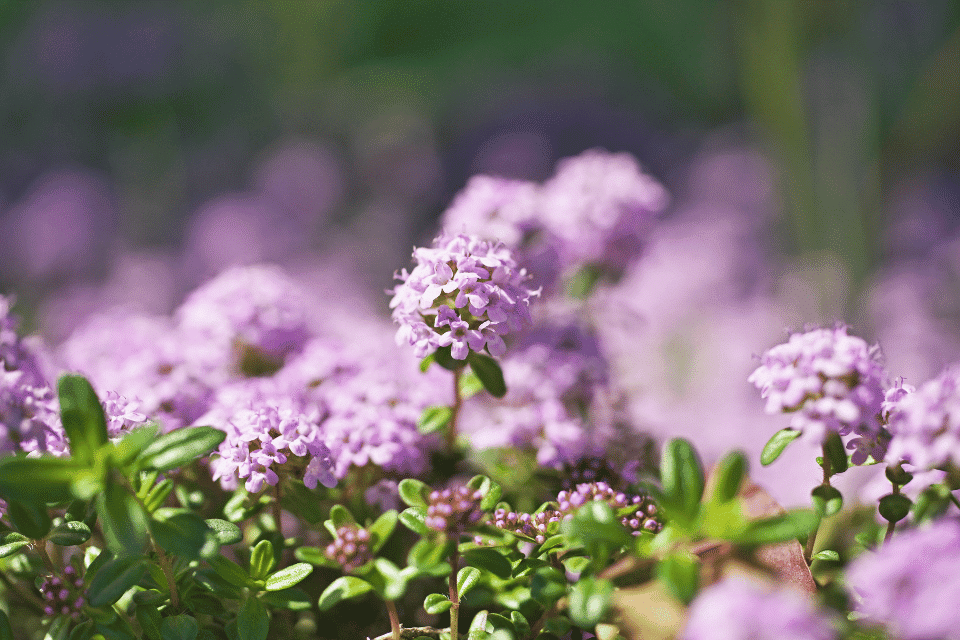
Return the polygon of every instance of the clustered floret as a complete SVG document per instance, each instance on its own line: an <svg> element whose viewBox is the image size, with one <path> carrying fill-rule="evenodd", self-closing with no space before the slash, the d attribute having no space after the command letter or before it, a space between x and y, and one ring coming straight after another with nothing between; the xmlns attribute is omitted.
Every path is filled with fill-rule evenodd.
<svg viewBox="0 0 960 640"><path fill-rule="evenodd" d="M877 551L863 554L849 566L846 576L848 585L856 601L856 608L871 621L886 624L891 636L905 640L925 640L931 638L960 640L960 609L955 605L960 599L960 523L953 519L943 519L926 528L904 532L892 538Z"/></svg>
<svg viewBox="0 0 960 640"><path fill-rule="evenodd" d="M658 508L649 496L631 495L614 490L605 482L580 483L574 490L560 492L556 499L557 508L548 508L533 514L513 512L503 508L496 509L488 524L516 535L533 540L539 544L543 543L547 537L556 533L562 520L573 517L575 511L590 501L598 500L607 503L617 512L627 506L636 508L619 518L622 525L631 531L632 535L640 535L642 530L657 534L662 528L662 524L658 519Z"/></svg>
<svg viewBox="0 0 960 640"><path fill-rule="evenodd" d="M432 491L428 497L427 515L424 522L427 527L444 533L452 539L457 539L461 533L479 522L483 516L483 511L480 505L482 494L479 490L475 490L465 486Z"/></svg>
<svg viewBox="0 0 960 640"><path fill-rule="evenodd" d="M846 446L855 450L854 462L859 465L870 455L879 460L884 458L886 442L881 424L881 404L884 399L884 385L886 374L881 362L879 348L870 346L861 338L848 335L846 325L830 329L818 329L791 335L787 343L775 346L761 357L761 364L747 379L761 391L766 401L766 413L773 414L784 412L791 414L790 427L803 433L805 438L822 444L831 432L843 436L854 434L854 438Z"/></svg>
<svg viewBox="0 0 960 640"><path fill-rule="evenodd" d="M737 578L727 578L702 591L692 604L688 612L686 625L680 636L680 640L780 640L786 638L793 640L832 640L838 636L831 619L817 610L811 598L802 593L788 588L774 589Z"/></svg>
<svg viewBox="0 0 960 640"><path fill-rule="evenodd" d="M479 352L485 349L495 356L503 355L506 349L503 336L530 323L529 306L531 297L537 294L526 285L528 278L525 270L519 268L511 254L503 244L489 242L463 234L438 237L431 248L416 248L413 255L417 264L409 274L404 268L396 277L403 282L394 288L391 303L394 321L400 325L396 336L397 344L412 344L417 357L423 357L442 347L449 347L453 358L464 361L470 351Z"/></svg>
<svg viewBox="0 0 960 640"><path fill-rule="evenodd" d="M373 556L370 547L371 537L369 531L354 523L347 523L337 529L335 538L325 549L324 554L326 558L340 565L345 573L351 573L371 560Z"/></svg>
<svg viewBox="0 0 960 640"><path fill-rule="evenodd" d="M892 436L886 460L893 464L902 460L920 469L934 469L949 463L960 465L960 366L953 366L912 392L908 385L891 392L887 408L889 415L889 429Z"/></svg>
<svg viewBox="0 0 960 640"><path fill-rule="evenodd" d="M40 592L44 600L44 613L48 616L62 615L69 616L75 620L79 619L82 608L86 602L83 579L78 576L73 566L67 565L64 569L64 576L47 576L39 586Z"/></svg>

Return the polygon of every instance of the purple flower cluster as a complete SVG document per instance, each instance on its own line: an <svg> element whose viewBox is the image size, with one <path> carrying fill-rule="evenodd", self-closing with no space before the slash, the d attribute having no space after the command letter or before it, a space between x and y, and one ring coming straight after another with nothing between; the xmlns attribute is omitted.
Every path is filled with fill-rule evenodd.
<svg viewBox="0 0 960 640"><path fill-rule="evenodd" d="M463 232L502 242L515 251L521 264L529 269L549 289L561 272L571 272L587 264L618 278L627 266L641 251L654 219L667 206L668 194L659 183L642 171L635 158L625 153L612 153L595 149L560 161L554 176L542 184L480 175L472 178L443 215L443 228L452 233Z"/></svg>
<svg viewBox="0 0 960 640"><path fill-rule="evenodd" d="M928 528L906 532L894 537L876 552L869 552L859 557L849 566L846 577L847 583L857 602L856 607L868 620L886 625L892 636L906 640L926 640L932 638L947 640L960 640L960 609L956 604L960 598L960 523L953 519L939 520Z"/></svg>
<svg viewBox="0 0 960 640"><path fill-rule="evenodd" d="M335 538L325 549L324 554L326 558L339 564L345 573L350 573L370 561L373 557L370 548L370 535L369 531L353 523L342 525L337 529Z"/></svg>
<svg viewBox="0 0 960 640"><path fill-rule="evenodd" d="M538 465L556 468L568 463L575 463L586 456L602 453L606 447L610 429L604 417L593 411L596 398L607 392L607 368L596 337L577 323L543 324L529 331L502 362L508 393L501 401L480 395L467 402L461 416L462 427L474 447L480 449L511 447L536 450Z"/></svg>
<svg viewBox="0 0 960 640"><path fill-rule="evenodd" d="M416 357L424 357L440 347L450 347L452 356L458 360L464 360L470 351L479 352L486 348L492 355L501 356L505 350L503 336L530 323L529 307L530 298L538 294L526 285L528 278L525 270L519 268L507 247L463 234L437 237L432 248L417 248L413 255L417 264L409 274L404 268L396 277L403 282L395 287L390 305L393 310L393 320L400 325L396 338L398 344L407 343L414 346Z"/></svg>
<svg viewBox="0 0 960 640"><path fill-rule="evenodd" d="M952 366L911 393L909 385L893 389L885 406L889 417L888 427L892 435L886 459L891 465L904 460L919 469L932 469L948 463L960 465L960 366Z"/></svg>
<svg viewBox="0 0 960 640"><path fill-rule="evenodd" d="M881 421L881 405L884 399L885 369L881 363L878 346L871 347L861 338L848 335L846 325L830 329L818 329L791 335L788 342L771 348L761 358L761 364L747 379L761 391L766 401L766 413L791 413L790 427L803 432L805 438L821 444L832 431L843 436L856 434L847 447L855 450L854 463L861 464L871 454L878 460L883 459L885 441Z"/></svg>
<svg viewBox="0 0 960 640"><path fill-rule="evenodd" d="M832 640L838 636L831 620L816 609L811 599L799 592L786 589L774 590L736 578L728 578L701 592L690 607L685 628L679 637L683 640L781 640L787 638L794 640Z"/></svg>
<svg viewBox="0 0 960 640"><path fill-rule="evenodd" d="M73 566L67 565L64 569L64 577L52 576L46 577L38 588L44 600L44 613L48 616L63 615L78 619L85 602L84 580L78 576Z"/></svg>
<svg viewBox="0 0 960 640"><path fill-rule="evenodd" d="M430 528L446 534L449 538L457 539L461 533L480 522L483 516L483 511L480 506L482 494L479 490L473 490L465 486L432 491L428 497L428 505L425 525Z"/></svg>
<svg viewBox="0 0 960 640"><path fill-rule="evenodd" d="M279 482L278 470L292 458L297 458L303 468L303 483L310 488L315 488L318 482L328 487L335 487L336 481L332 473L333 461L329 448L324 444L318 413L305 413L290 401L262 399L250 399L246 408L236 404L224 404L230 411L230 417L224 422L214 419L215 423L226 431L227 436L210 464L214 480L218 480L227 488L234 488L237 478L245 481L245 488L252 493L261 491L264 484L275 485Z"/></svg>

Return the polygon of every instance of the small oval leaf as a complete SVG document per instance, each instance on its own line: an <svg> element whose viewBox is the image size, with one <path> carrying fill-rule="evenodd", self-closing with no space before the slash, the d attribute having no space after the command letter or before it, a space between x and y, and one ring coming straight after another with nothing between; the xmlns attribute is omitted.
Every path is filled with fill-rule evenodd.
<svg viewBox="0 0 960 640"><path fill-rule="evenodd" d="M424 608L427 613L433 615L437 615L445 612L450 609L452 603L447 596L436 593L431 593L424 599Z"/></svg>
<svg viewBox="0 0 960 640"><path fill-rule="evenodd" d="M506 395L507 389L502 370L499 364L491 357L471 351L468 356L468 362L472 370L477 376L485 389L495 397L501 398Z"/></svg>
<svg viewBox="0 0 960 640"><path fill-rule="evenodd" d="M162 435L146 448L140 456L140 466L144 469L154 469L160 471L168 471L185 465L196 459L208 454L221 444L226 436L225 432L209 426L198 426L178 429Z"/></svg>
<svg viewBox="0 0 960 640"><path fill-rule="evenodd" d="M892 493L882 497L879 502L879 511L881 516L889 522L898 522L907 516L912 505L911 500L905 495L898 493Z"/></svg>
<svg viewBox="0 0 960 640"><path fill-rule="evenodd" d="M788 445L800 436L802 432L794 429L786 428L774 434L766 444L763 449L761 455L761 464L765 466L769 465L779 458Z"/></svg>
<svg viewBox="0 0 960 640"><path fill-rule="evenodd" d="M147 574L147 564L142 558L123 557L110 560L97 570L90 583L87 593L87 600L90 606L97 608L112 605L128 590L138 583Z"/></svg>
<svg viewBox="0 0 960 640"><path fill-rule="evenodd" d="M373 589L372 585L368 582L362 579L352 576L342 576L329 585L324 591L319 598L318 605L321 611L327 610L343 600L355 598L362 596Z"/></svg>
<svg viewBox="0 0 960 640"><path fill-rule="evenodd" d="M425 509L428 505L427 499L431 489L424 483L416 479L408 478L400 481L398 485L398 492L401 500L410 507L420 507Z"/></svg>
<svg viewBox="0 0 960 640"><path fill-rule="evenodd" d="M300 582L312 573L313 568L309 563L301 562L280 570L267 577L264 587L266 591L277 591L291 587Z"/></svg>
<svg viewBox="0 0 960 640"><path fill-rule="evenodd" d="M76 521L67 521L55 527L49 536L49 540L55 544L62 546L72 546L82 544L91 538L92 533L89 527L82 522Z"/></svg>
<svg viewBox="0 0 960 640"><path fill-rule="evenodd" d="M207 519L205 522L207 528L212 531L217 541L220 545L227 545L236 543L242 541L242 532L238 526L225 520L219 519Z"/></svg>
<svg viewBox="0 0 960 640"><path fill-rule="evenodd" d="M457 592L461 597L475 587L479 582L481 575L480 569L468 566L461 569L457 575Z"/></svg>

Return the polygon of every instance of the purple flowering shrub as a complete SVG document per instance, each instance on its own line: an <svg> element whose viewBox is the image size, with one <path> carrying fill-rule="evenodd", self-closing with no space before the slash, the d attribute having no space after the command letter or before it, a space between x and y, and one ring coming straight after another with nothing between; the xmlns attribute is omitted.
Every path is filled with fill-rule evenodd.
<svg viewBox="0 0 960 640"><path fill-rule="evenodd" d="M0 637L86 639L451 638L514 640L681 638L931 639L960 637L955 585L960 571L959 365L916 387L887 371L881 352L844 325L798 331L760 356L753 374L737 377L751 394L750 411L769 434L758 461L772 467L794 440L814 446L819 480L802 489L810 504L786 511L749 479L750 456L740 451L706 458L685 438L658 439L645 428L656 421L647 378L630 373L652 365L630 349L685 315L653 316L664 299L707 300L706 289L670 287L644 278L648 244L662 242L653 254L665 269L687 269L669 261L671 234L654 232L668 192L626 155L592 151L562 162L543 184L477 175L452 202L433 245L413 250L414 267L400 270L389 301L392 319L352 297L317 296L305 275L270 265L232 266L197 287L169 314L100 309L53 348L21 333L9 297L0 302ZM858 503L846 480L857 466L889 486L878 499ZM726 428L714 423L723 394L693 411L699 431ZM713 267L727 246L715 237L700 256Z"/></svg>

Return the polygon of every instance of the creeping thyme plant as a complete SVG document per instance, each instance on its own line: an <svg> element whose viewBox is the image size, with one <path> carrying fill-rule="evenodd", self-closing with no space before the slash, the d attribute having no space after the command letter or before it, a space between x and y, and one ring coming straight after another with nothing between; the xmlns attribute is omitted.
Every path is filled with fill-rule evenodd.
<svg viewBox="0 0 960 640"><path fill-rule="evenodd" d="M654 438L633 408L638 390L612 356L615 319L630 313L616 289L637 276L668 195L630 156L593 151L561 163L554 177L541 184L479 176L455 199L432 246L414 249L412 269L400 268L390 302L394 324L362 314L350 321L356 340L325 330L328 308L277 266L234 267L199 286L169 318L115 312L91 317L55 349L21 333L9 298L0 296L0 594L0 638L199 640L262 640L276 638L468 640L842 638L960 639L960 501L960 367L914 387L886 370L880 351L842 324L798 330L753 362L754 413L770 413L767 444L756 459L740 450L706 457L684 437ZM776 467L793 442L813 445L819 480L803 488L805 505L785 511L752 478L751 468ZM841 482L857 466L882 478L884 486L873 498Z"/></svg>

